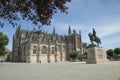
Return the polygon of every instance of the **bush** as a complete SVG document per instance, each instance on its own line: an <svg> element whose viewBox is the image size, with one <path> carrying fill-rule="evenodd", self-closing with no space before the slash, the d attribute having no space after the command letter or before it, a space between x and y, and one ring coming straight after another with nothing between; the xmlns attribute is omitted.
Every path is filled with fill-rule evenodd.
<svg viewBox="0 0 120 80"><path fill-rule="evenodd" d="M87 54L85 53L83 54L79 54L78 56L78 60L81 61L85 61L87 58Z"/></svg>
<svg viewBox="0 0 120 80"><path fill-rule="evenodd" d="M119 60L120 58L119 56L120 52L120 48L118 47L116 48L107 50L106 53L107 51L107 58L113 61L114 60Z"/></svg>
<svg viewBox="0 0 120 80"><path fill-rule="evenodd" d="M76 61L77 55L78 57L78 52L71 52L69 55L70 60L75 61Z"/></svg>
<svg viewBox="0 0 120 80"><path fill-rule="evenodd" d="M111 49L109 49L108 51L107 49L107 54L110 58L113 57L114 53L115 52Z"/></svg>

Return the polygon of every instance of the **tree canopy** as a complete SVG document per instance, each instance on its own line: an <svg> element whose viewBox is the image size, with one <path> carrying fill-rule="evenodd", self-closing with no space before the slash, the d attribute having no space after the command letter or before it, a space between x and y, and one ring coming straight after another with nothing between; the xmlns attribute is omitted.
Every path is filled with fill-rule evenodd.
<svg viewBox="0 0 120 80"><path fill-rule="evenodd" d="M8 40L9 41L7 36L1 32L0 33L0 56L4 55L6 52L5 46L8 44Z"/></svg>
<svg viewBox="0 0 120 80"><path fill-rule="evenodd" d="M120 48L115 48L114 51L116 55L120 54Z"/></svg>
<svg viewBox="0 0 120 80"><path fill-rule="evenodd" d="M20 14L22 18L23 19L28 21L28 20L32 21L33 24L38 25L40 22L43 25L50 25L52 17L52 15L53 15L58 12L56 11L59 10L64 13L67 13L68 8L65 4L68 2L71 2L71 0L0 0L0 18L4 20L6 20L11 24L12 24L13 27L17 25L17 22L15 22L20 20L20 18L18 14ZM0 27L4 27L4 22L0 21Z"/></svg>
<svg viewBox="0 0 120 80"><path fill-rule="evenodd" d="M112 57L114 53L114 50L110 49L108 50L107 51L107 55L110 57Z"/></svg>

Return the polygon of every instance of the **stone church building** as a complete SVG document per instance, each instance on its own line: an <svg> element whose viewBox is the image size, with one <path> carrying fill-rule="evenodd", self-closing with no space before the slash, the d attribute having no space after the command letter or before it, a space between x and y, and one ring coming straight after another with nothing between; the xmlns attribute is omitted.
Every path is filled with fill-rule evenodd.
<svg viewBox="0 0 120 80"><path fill-rule="evenodd" d="M41 30L35 31L24 30L19 27L17 28L15 33L13 37L13 46L11 56L11 61L16 62L22 62L39 63L48 63L64 61L69 60L69 56L68 56L70 52L74 51L78 51L79 53L83 53L82 44L83 44L81 38L81 32L77 33L74 29L72 32L70 27L69 25L68 31L68 35L58 35L55 30L55 28L54 28L52 33L48 33Z"/></svg>

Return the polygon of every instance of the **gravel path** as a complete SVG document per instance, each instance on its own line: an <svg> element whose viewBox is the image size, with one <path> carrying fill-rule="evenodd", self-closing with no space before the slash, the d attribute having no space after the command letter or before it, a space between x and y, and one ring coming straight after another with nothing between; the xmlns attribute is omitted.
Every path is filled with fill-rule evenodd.
<svg viewBox="0 0 120 80"><path fill-rule="evenodd" d="M35 64L19 63L4 63L0 64L0 80L120 80L120 61L112 61L114 62L109 62L105 64L87 64L79 62L65 62L55 63L39 64Z"/></svg>

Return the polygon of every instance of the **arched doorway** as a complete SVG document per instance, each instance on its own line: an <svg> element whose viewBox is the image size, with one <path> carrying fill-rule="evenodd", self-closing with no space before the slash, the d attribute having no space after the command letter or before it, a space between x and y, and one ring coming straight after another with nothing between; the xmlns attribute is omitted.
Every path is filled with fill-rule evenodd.
<svg viewBox="0 0 120 80"><path fill-rule="evenodd" d="M40 57L41 63L47 63L48 61L47 57L48 59L47 54L48 51L46 46L42 46L42 49Z"/></svg>

